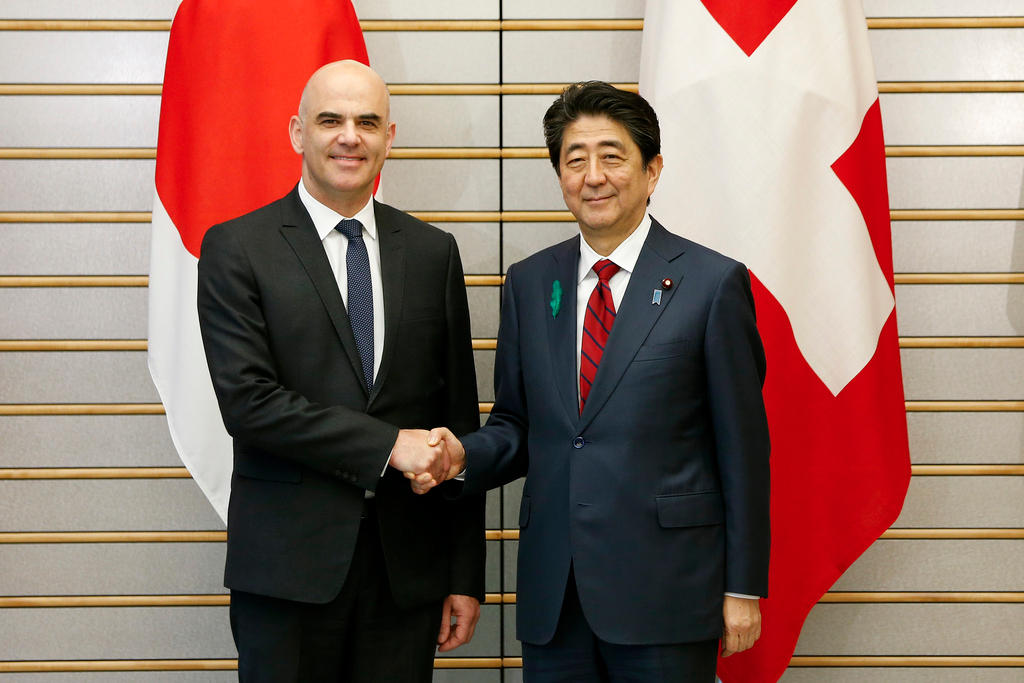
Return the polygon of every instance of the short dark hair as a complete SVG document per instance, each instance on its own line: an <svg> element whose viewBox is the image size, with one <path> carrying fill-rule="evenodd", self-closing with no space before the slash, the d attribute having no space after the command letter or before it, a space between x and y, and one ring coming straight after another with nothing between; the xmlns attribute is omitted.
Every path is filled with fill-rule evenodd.
<svg viewBox="0 0 1024 683"><path fill-rule="evenodd" d="M544 135L550 159L556 173L560 173L559 162L565 128L582 116L605 116L625 127L633 141L640 148L644 170L660 152L660 129L657 116L650 104L640 95L616 88L608 83L600 81L585 81L568 85L546 111L543 121Z"/></svg>

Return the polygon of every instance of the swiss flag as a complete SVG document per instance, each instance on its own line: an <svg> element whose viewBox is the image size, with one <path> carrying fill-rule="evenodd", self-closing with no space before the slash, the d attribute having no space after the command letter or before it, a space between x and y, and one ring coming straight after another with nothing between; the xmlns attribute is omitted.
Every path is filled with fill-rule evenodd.
<svg viewBox="0 0 1024 683"><path fill-rule="evenodd" d="M197 265L202 238L209 226L253 210L286 194L301 176L301 160L288 141L288 121L295 112L306 80L321 65L346 58L369 64L362 33L350 0L183 0L172 23L163 88L156 164L149 293L149 368L165 408L171 436L181 458L222 519L226 519L232 464L231 442L221 420L203 352L196 307Z"/></svg>
<svg viewBox="0 0 1024 683"><path fill-rule="evenodd" d="M650 212L669 228L746 263L751 270L759 324L768 359L765 393L772 445L771 480L772 549L768 598L762 601L762 637L751 650L720 661L719 674L726 683L776 681L788 665L807 613L842 573L898 516L909 483L910 469L894 303L891 246L884 152L877 90L861 0L647 0L639 90L653 104L661 120L665 165Z"/></svg>

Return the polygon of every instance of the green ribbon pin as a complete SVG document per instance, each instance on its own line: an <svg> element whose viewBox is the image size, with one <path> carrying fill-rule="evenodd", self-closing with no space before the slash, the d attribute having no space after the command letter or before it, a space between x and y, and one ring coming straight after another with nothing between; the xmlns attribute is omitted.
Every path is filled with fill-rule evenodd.
<svg viewBox="0 0 1024 683"><path fill-rule="evenodd" d="M562 287L559 280L555 280L552 285L552 290L550 304L553 318L557 316L560 310L562 294Z"/></svg>

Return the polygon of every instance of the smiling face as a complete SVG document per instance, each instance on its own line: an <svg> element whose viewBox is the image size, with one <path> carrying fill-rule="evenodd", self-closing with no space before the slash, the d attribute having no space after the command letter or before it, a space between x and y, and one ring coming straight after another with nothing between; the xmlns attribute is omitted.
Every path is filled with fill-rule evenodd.
<svg viewBox="0 0 1024 683"><path fill-rule="evenodd" d="M304 185L314 198L345 216L352 216L364 206L371 196L375 180L391 147L395 133L395 124L389 121L389 105L387 87L377 74L363 64L347 60L326 65L312 75L303 93L298 115L292 117L289 124L290 140L295 151L302 155L302 177Z"/></svg>
<svg viewBox="0 0 1024 683"><path fill-rule="evenodd" d="M565 203L577 220L585 239L601 254L607 255L639 225L645 213L647 200L656 186L663 163L661 155L657 155L644 167L641 151L624 126L605 116L583 115L565 127L563 136L559 164L559 181Z"/></svg>

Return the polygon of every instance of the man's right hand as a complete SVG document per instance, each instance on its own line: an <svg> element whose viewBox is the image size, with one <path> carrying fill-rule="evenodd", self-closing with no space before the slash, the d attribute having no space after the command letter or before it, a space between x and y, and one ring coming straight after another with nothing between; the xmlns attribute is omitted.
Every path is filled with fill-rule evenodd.
<svg viewBox="0 0 1024 683"><path fill-rule="evenodd" d="M450 459L444 442L434 441L432 446L428 441L430 434L425 430L403 429L399 431L388 465L406 474L405 476L423 484L423 492L444 481L451 467Z"/></svg>
<svg viewBox="0 0 1024 683"><path fill-rule="evenodd" d="M453 479L462 472L465 466L465 451L459 439L447 428L439 427L430 431L427 443L429 446L445 448L449 462L449 467L443 479L439 480L426 473L416 476L406 472L406 477L410 479L410 484L414 493L421 494L425 493L438 483L446 479Z"/></svg>

